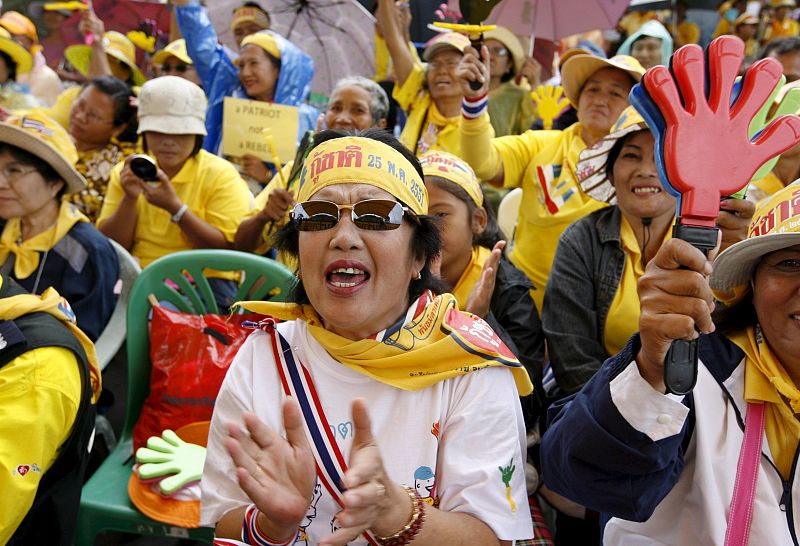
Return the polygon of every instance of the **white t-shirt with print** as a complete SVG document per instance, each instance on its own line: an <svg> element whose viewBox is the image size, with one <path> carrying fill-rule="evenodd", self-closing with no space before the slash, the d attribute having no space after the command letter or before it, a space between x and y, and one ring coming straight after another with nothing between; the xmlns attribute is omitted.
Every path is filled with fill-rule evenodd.
<svg viewBox="0 0 800 546"><path fill-rule="evenodd" d="M435 500L440 510L468 513L486 523L501 540L518 540L533 537L532 525L528 508L524 471L525 431L518 395L510 369L492 367L443 381L423 390L407 391L389 386L358 373L335 361L309 333L304 321L279 323L278 329L292 347L295 359L307 367L314 383L330 427L344 458L348 460L354 432L351 416L351 401L363 397L369 410L373 432L381 451L385 468L391 479L414 488L430 505ZM202 482L201 520L203 525L214 525L227 511L251 503L236 481L234 465L222 442L227 422L241 422L242 412L252 412L273 429L282 430L281 405L285 397L274 361L271 336L257 330L246 341L232 363L218 396L213 415ZM301 528L301 538L296 544L315 544L333 531L333 518L341 509L318 481L313 502ZM350 544L367 544L364 539Z"/></svg>

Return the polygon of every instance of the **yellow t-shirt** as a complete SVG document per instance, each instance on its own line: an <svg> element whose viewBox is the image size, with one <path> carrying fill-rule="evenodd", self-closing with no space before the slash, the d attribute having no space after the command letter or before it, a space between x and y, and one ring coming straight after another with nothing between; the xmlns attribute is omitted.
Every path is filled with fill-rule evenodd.
<svg viewBox="0 0 800 546"><path fill-rule="evenodd" d="M42 477L55 461L59 447L69 438L80 404L82 384L80 368L75 356L70 350L58 347L42 347L27 352L0 368L0 465L0 536L0 544L6 544L30 509Z"/></svg>
<svg viewBox="0 0 800 546"><path fill-rule="evenodd" d="M638 281L644 273L644 267L641 260L641 250L637 239L632 227L624 215L621 215L620 236L621 243L625 256L625 262L621 279L609 309L604 328L603 340L605 349L609 355L615 355L625 346L632 335L639 330L640 305L637 288ZM667 231L661 245L671 238L671 229Z"/></svg>
<svg viewBox="0 0 800 546"><path fill-rule="evenodd" d="M607 205L590 197L583 192L577 180L575 167L580 153L586 146L581 137L581 128L578 122L563 131L528 131L518 136L509 136L493 139L492 144L502 158L504 173L504 187L522 187L523 192L513 246L510 255L512 262L526 274L536 288L531 294L541 314L545 288L560 236L565 229L575 221Z"/></svg>
<svg viewBox="0 0 800 546"><path fill-rule="evenodd" d="M765 35L765 42L767 42L788 37L795 37L800 35L800 24L793 20L788 18L786 18L781 21L773 20L767 28Z"/></svg>
<svg viewBox="0 0 800 546"><path fill-rule="evenodd" d="M460 157L460 139L459 130L461 115L448 118L441 114L434 103L428 90L424 89L425 73L420 64L416 64L402 86L394 86L393 97L404 111L407 116L406 124L400 136L400 142L418 156L432 150L448 152Z"/></svg>
<svg viewBox="0 0 800 546"><path fill-rule="evenodd" d="M199 217L222 232L227 240L232 242L240 222L252 208L253 198L246 184L232 165L222 158L201 150L196 156L187 160L183 167L171 181L179 198ZM144 196L139 196L137 203L137 214L134 244L131 253L145 267L158 258L178 251L193 249L191 243L177 224L171 221L170 213L147 202ZM116 211L124 193L119 179L123 164L119 163L112 172L107 193L97 222L99 226Z"/></svg>
<svg viewBox="0 0 800 546"><path fill-rule="evenodd" d="M763 178L752 182L748 190L747 198L756 203L770 196L784 188L783 182L771 171Z"/></svg>

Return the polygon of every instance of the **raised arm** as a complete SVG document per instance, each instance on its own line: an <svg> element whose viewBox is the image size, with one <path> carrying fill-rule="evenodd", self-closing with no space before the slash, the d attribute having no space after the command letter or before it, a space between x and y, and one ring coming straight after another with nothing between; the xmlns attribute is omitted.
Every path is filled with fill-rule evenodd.
<svg viewBox="0 0 800 546"><path fill-rule="evenodd" d="M410 14L408 4L401 8L395 5L394 0L378 0L377 19L391 57L398 86L402 86L413 69L415 61L408 48L408 30L407 26L410 22Z"/></svg>
<svg viewBox="0 0 800 546"><path fill-rule="evenodd" d="M175 7L175 18L178 24L179 31L186 41L187 50L205 90L210 90L216 79L224 76L238 81L238 71L231 61L222 45L218 43L218 37L208 16L206 9L194 0L172 0Z"/></svg>

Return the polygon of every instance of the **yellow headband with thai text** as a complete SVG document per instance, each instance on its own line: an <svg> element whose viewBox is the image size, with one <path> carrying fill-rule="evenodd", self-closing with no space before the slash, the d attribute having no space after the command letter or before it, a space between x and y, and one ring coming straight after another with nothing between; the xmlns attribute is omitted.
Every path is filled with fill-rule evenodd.
<svg viewBox="0 0 800 546"><path fill-rule="evenodd" d="M483 206L484 197L478 179L468 164L458 157L446 152L438 151L433 151L425 154L419 158L425 176L439 177L454 183L464 190L478 207Z"/></svg>
<svg viewBox="0 0 800 546"><path fill-rule="evenodd" d="M428 197L426 188L413 164L400 153L384 143L366 137L342 137L323 142L311 151L306 160L300 177L297 201L305 201L322 188L333 185L350 183L371 185L384 190L405 204L418 215L426 215L428 210Z"/></svg>
<svg viewBox="0 0 800 546"><path fill-rule="evenodd" d="M249 6L244 6L235 10L234 10L230 25L232 30L236 28L239 25L246 22L252 22L263 29L268 29L271 27L269 18L262 10Z"/></svg>

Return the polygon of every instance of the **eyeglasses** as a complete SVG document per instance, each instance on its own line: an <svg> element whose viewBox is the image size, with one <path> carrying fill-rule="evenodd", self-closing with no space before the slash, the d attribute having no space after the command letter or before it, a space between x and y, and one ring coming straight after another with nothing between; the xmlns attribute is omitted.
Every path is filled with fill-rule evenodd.
<svg viewBox="0 0 800 546"><path fill-rule="evenodd" d="M9 163L0 168L0 173L5 180L10 183L14 183L23 177L31 173L39 171L35 168L31 167L26 168L16 163Z"/></svg>
<svg viewBox="0 0 800 546"><path fill-rule="evenodd" d="M428 63L430 70L439 70L444 69L449 71L456 68L459 64L460 60L452 60L448 61L432 61Z"/></svg>
<svg viewBox="0 0 800 546"><path fill-rule="evenodd" d="M85 100L79 99L73 103L73 110L77 113L83 114L90 123L95 124L113 124L113 120L105 117L88 107Z"/></svg>
<svg viewBox="0 0 800 546"><path fill-rule="evenodd" d="M509 52L508 51L505 47L492 47L494 48L489 48L489 50L490 56L494 56L503 57L507 56Z"/></svg>
<svg viewBox="0 0 800 546"><path fill-rule="evenodd" d="M190 67L190 66L184 63L177 63L175 64L163 64L160 70L165 73L172 72L176 73L181 74L185 73Z"/></svg>
<svg viewBox="0 0 800 546"><path fill-rule="evenodd" d="M332 202L320 200L307 201L296 204L291 212L290 217L295 227L300 231L322 231L330 229L336 226L340 219L342 210L350 210L353 223L360 229L375 231L395 230L401 225L404 214L408 213L410 217L416 219L414 213L397 201L380 199L368 199L349 205L341 205Z"/></svg>

